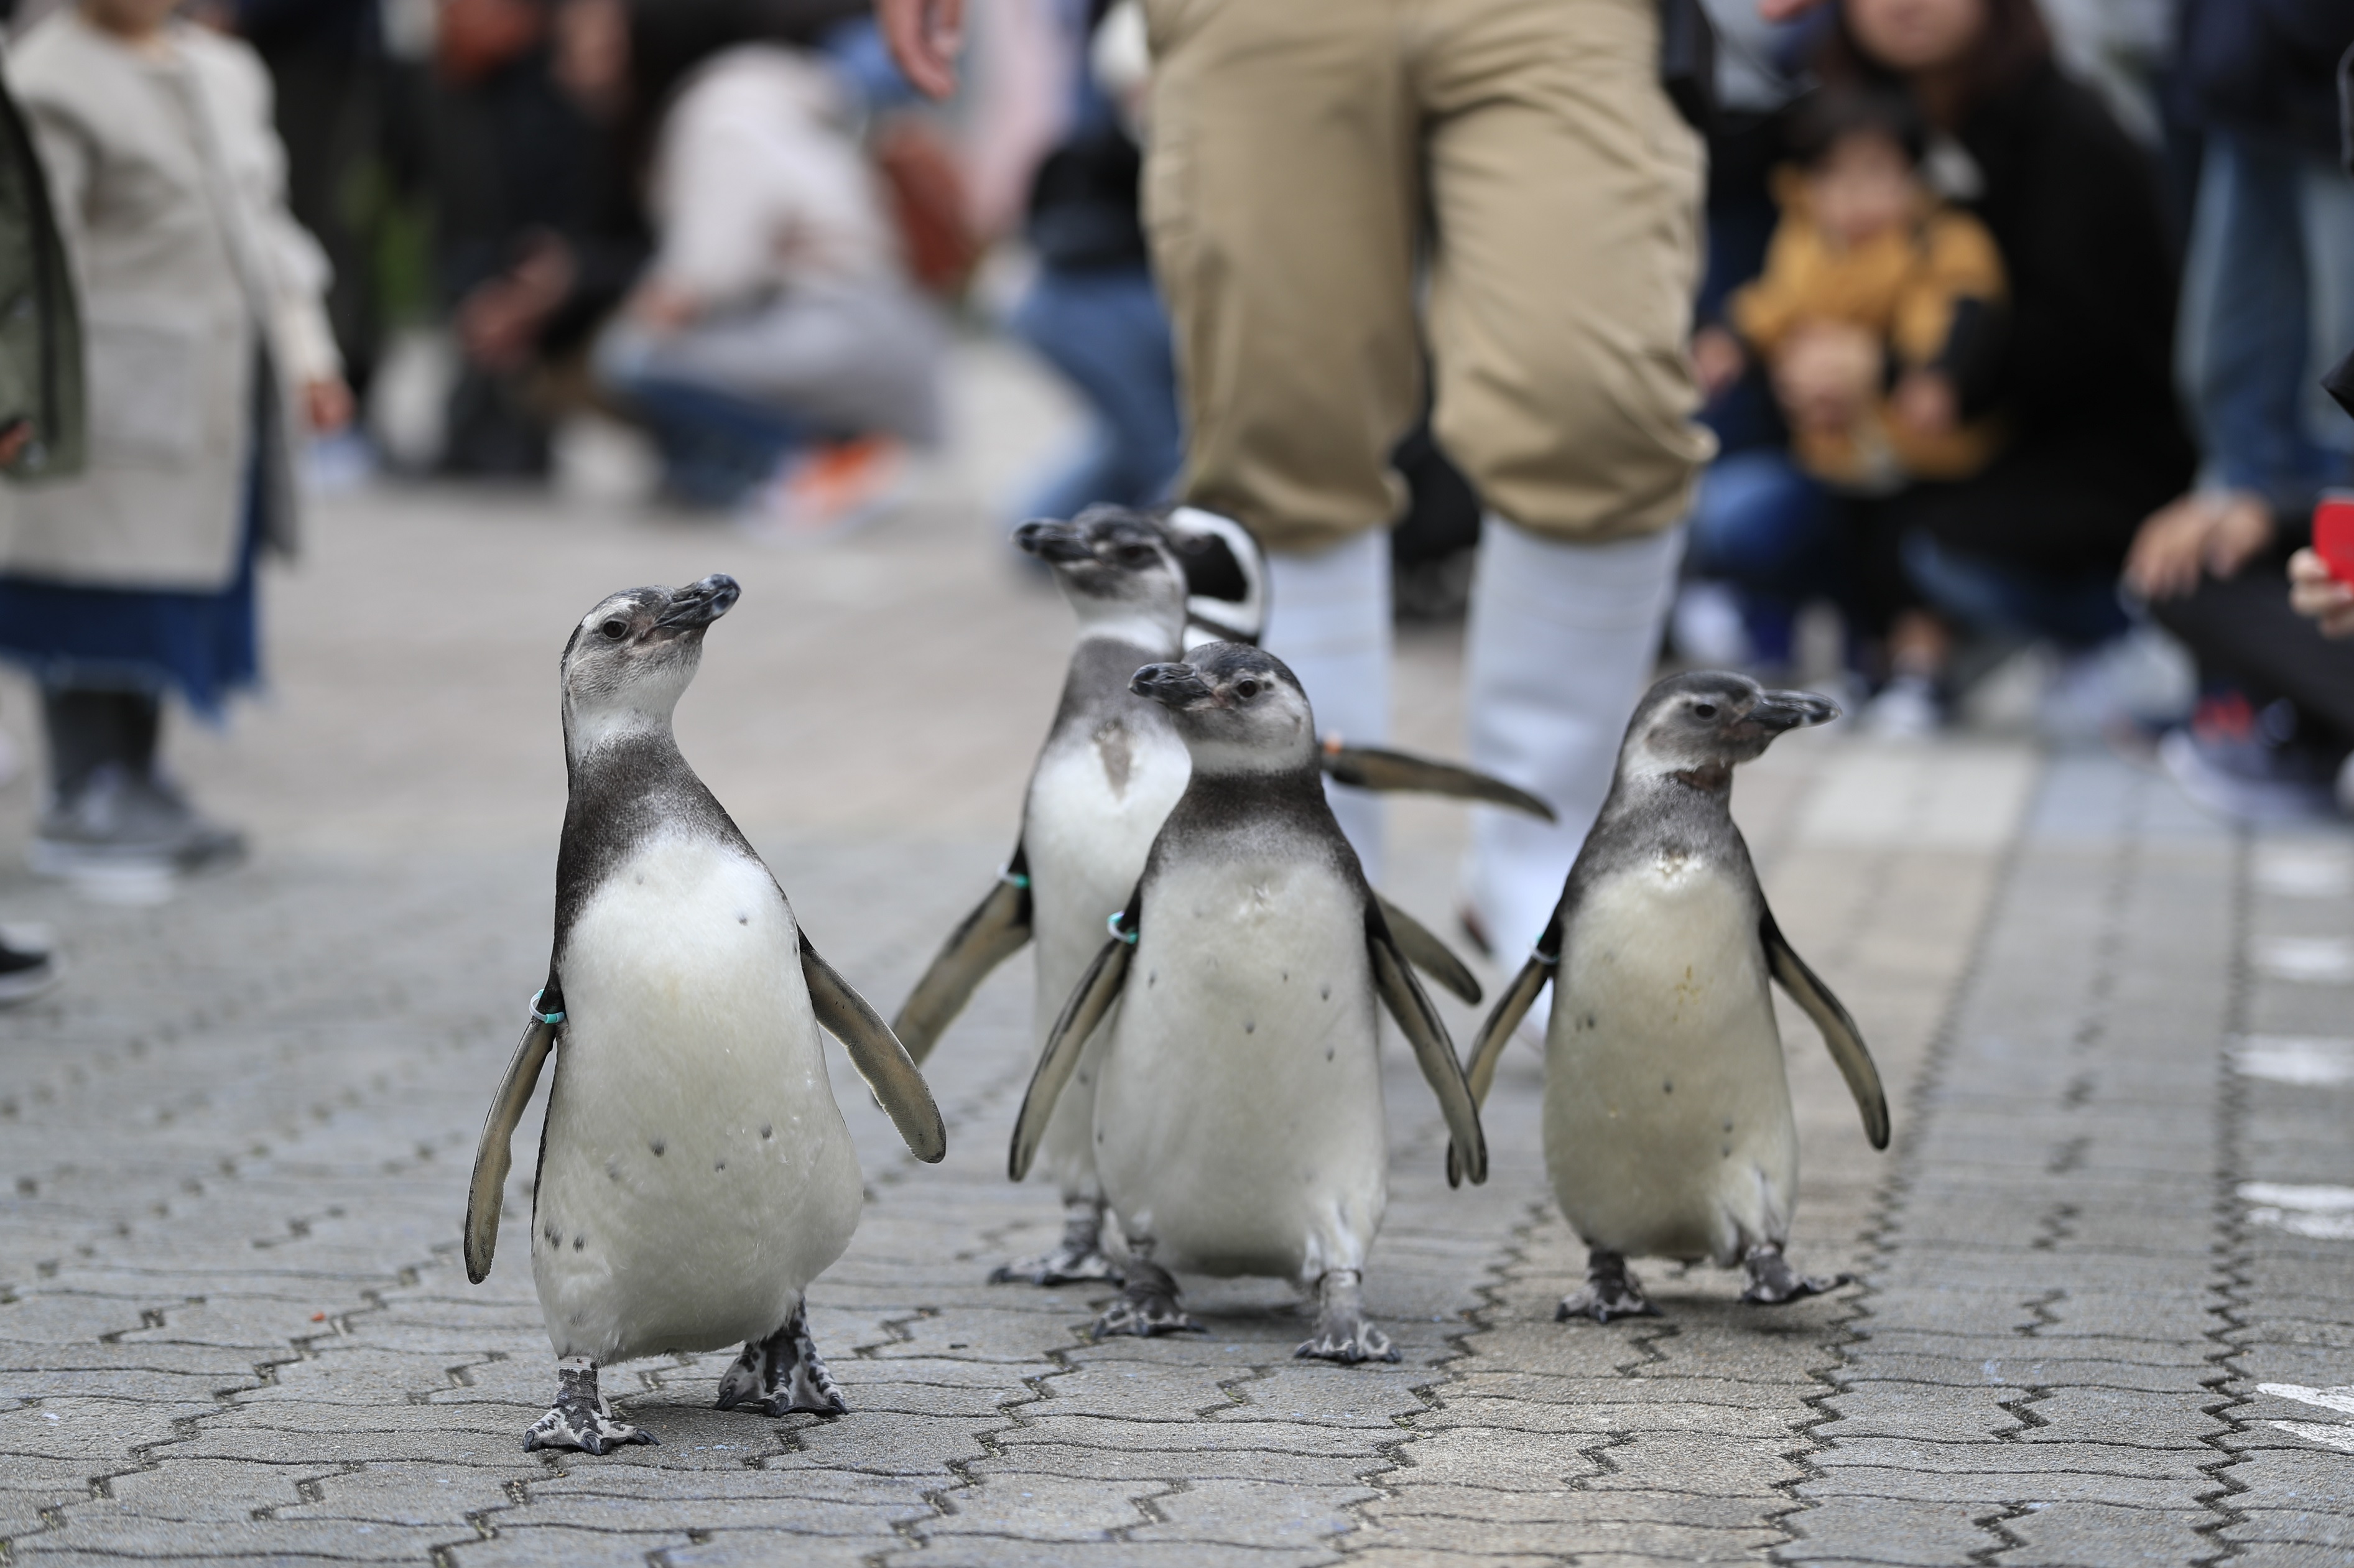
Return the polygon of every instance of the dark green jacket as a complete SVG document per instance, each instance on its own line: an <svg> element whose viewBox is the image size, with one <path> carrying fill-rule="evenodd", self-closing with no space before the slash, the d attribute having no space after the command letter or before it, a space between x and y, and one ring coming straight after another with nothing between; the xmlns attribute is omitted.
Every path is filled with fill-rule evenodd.
<svg viewBox="0 0 2354 1568"><path fill-rule="evenodd" d="M37 438L5 473L19 481L44 480L80 472L87 454L82 336L72 280L40 164L28 129L4 81L0 83L0 432L22 418L34 420Z"/></svg>

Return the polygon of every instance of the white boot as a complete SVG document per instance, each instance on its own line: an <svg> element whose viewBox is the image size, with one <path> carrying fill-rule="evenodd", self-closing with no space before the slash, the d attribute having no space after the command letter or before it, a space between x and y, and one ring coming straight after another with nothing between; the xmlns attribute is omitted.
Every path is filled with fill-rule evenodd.
<svg viewBox="0 0 2354 1568"><path fill-rule="evenodd" d="M1321 735L1338 734L1352 744L1380 745L1389 737L1391 704L1391 561L1388 532L1377 527L1316 554L1268 553L1267 625L1263 645L1291 668L1307 694ZM1342 830L1359 854L1368 880L1378 885L1382 870L1383 809L1377 795L1333 785L1328 780L1327 790Z"/></svg>
<svg viewBox="0 0 2354 1568"><path fill-rule="evenodd" d="M1485 518L1467 632L1467 707L1470 764L1548 800L1560 814L1555 825L1494 807L1475 807L1464 892L1500 962L1511 971L1532 945L1560 896L1566 874L1609 789L1623 730L1653 668L1684 542L1681 527L1641 538L1595 545L1566 543L1535 535L1490 513Z"/></svg>

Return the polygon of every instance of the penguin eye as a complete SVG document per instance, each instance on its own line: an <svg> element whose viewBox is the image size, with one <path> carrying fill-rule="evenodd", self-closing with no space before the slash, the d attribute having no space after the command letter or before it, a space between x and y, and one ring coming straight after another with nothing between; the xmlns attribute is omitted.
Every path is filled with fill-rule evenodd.
<svg viewBox="0 0 2354 1568"><path fill-rule="evenodd" d="M1695 716L1703 719L1711 719L1717 715L1718 710L1716 705L1709 703L1695 704L1691 710Z"/></svg>
<svg viewBox="0 0 2354 1568"><path fill-rule="evenodd" d="M606 621L600 628L601 632L608 638L618 641L627 636L629 630L628 622L617 618Z"/></svg>
<svg viewBox="0 0 2354 1568"><path fill-rule="evenodd" d="M1247 701L1257 696L1260 690L1260 683L1253 678L1246 677L1236 683L1234 688L1235 694L1241 700Z"/></svg>

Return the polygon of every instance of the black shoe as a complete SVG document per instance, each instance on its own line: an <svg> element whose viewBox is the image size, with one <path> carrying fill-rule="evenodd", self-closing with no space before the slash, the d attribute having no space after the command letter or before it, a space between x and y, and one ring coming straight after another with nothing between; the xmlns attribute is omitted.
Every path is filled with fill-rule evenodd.
<svg viewBox="0 0 2354 1568"><path fill-rule="evenodd" d="M46 992L60 980L61 972L51 952L22 947L5 938L0 938L0 1006L22 1002Z"/></svg>

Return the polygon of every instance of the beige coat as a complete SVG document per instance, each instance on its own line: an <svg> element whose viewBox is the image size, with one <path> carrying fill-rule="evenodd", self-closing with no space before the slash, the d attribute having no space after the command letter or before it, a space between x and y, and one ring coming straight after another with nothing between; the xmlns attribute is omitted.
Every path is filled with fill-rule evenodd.
<svg viewBox="0 0 2354 1568"><path fill-rule="evenodd" d="M272 128L270 81L246 45L188 24L173 24L165 48L144 54L98 30L68 7L32 27L6 64L9 80L35 132L86 313L90 466L82 478L17 491L5 562L11 572L87 586L214 591L228 586L237 567L259 418L266 538L281 552L292 549L296 530L288 392L340 369L321 300L329 276L324 256L284 207L284 153Z"/></svg>

